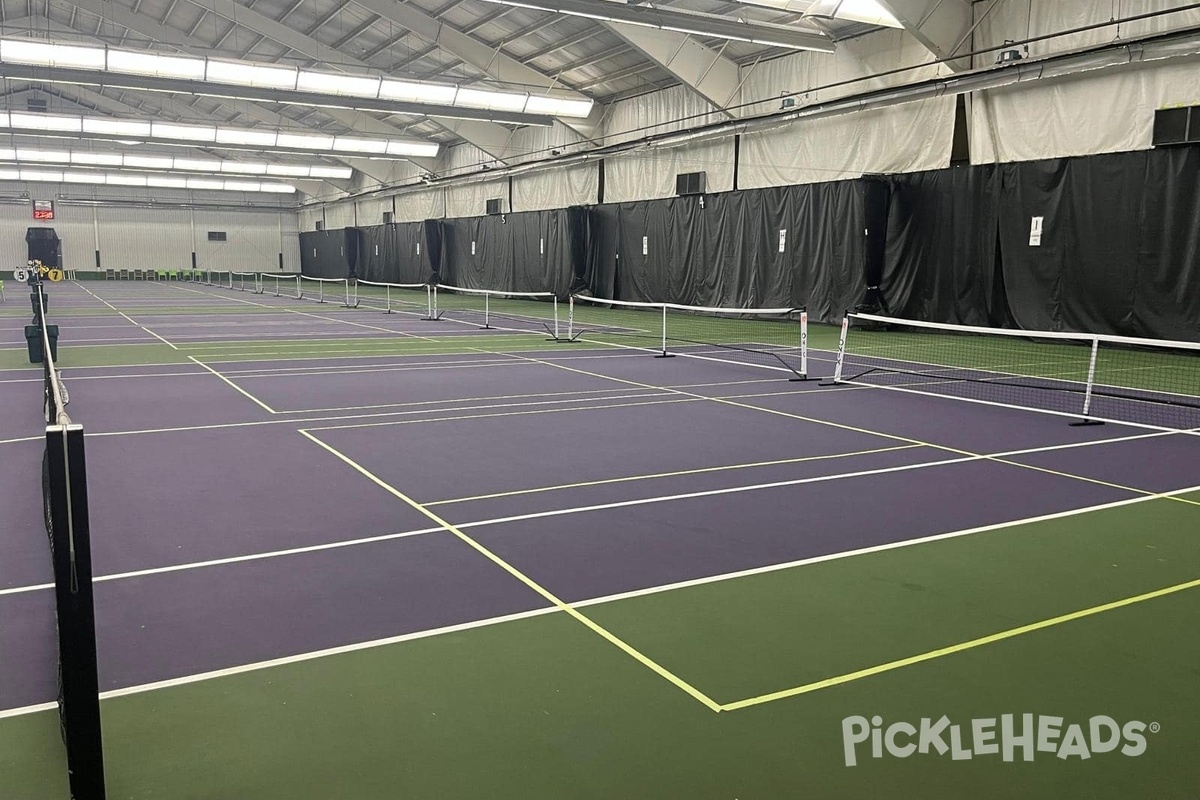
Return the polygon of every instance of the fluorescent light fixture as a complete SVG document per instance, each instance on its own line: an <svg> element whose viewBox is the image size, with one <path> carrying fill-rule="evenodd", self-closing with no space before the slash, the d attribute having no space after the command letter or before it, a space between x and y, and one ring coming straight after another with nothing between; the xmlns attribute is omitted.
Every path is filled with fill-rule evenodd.
<svg viewBox="0 0 1200 800"><path fill-rule="evenodd" d="M590 100L576 100L530 95L527 101L524 110L528 113L569 116L576 117L585 117L590 114L593 104Z"/></svg>
<svg viewBox="0 0 1200 800"><path fill-rule="evenodd" d="M205 189L220 190L224 188L225 182L221 180L216 180L196 178L189 178L186 180L187 188L192 189Z"/></svg>
<svg viewBox="0 0 1200 800"><path fill-rule="evenodd" d="M280 176L304 177L315 176L315 170L324 169L319 167L310 167L294 165L268 164L266 168L266 174ZM350 177L351 169L346 167L346 177ZM340 175L330 177L341 177Z"/></svg>
<svg viewBox="0 0 1200 800"><path fill-rule="evenodd" d="M263 131L239 129L233 129L218 127L216 134L216 142L240 145L273 146L276 142L277 133L273 131Z"/></svg>
<svg viewBox="0 0 1200 800"><path fill-rule="evenodd" d="M174 158L174 169L207 172L219 172L221 168L221 162L217 160L201 160L181 158Z"/></svg>
<svg viewBox="0 0 1200 800"><path fill-rule="evenodd" d="M162 188L186 188L188 181L184 178L178 178L152 175L147 177L147 186Z"/></svg>
<svg viewBox="0 0 1200 800"><path fill-rule="evenodd" d="M174 164L174 159L169 157L139 156L128 155L123 156L123 166L135 168L150 169L171 169Z"/></svg>
<svg viewBox="0 0 1200 800"><path fill-rule="evenodd" d="M333 150L352 152L375 153L380 154L385 153L389 144L387 140L362 139L362 138L338 136L333 139Z"/></svg>
<svg viewBox="0 0 1200 800"><path fill-rule="evenodd" d="M314 166L309 168L309 177L320 178L348 179L353 176L351 168L329 167L318 167Z"/></svg>
<svg viewBox="0 0 1200 800"><path fill-rule="evenodd" d="M151 134L152 138L162 138L195 141L213 142L216 138L216 127L185 125L153 122Z"/></svg>
<svg viewBox="0 0 1200 800"><path fill-rule="evenodd" d="M491 110L522 111L528 98L523 94L515 94L487 91L469 88L459 88L454 105L471 108L481 108Z"/></svg>
<svg viewBox="0 0 1200 800"><path fill-rule="evenodd" d="M22 64L52 67L101 69L105 68L105 50L101 47L80 46L18 39L7 39L0 42L0 59L7 63Z"/></svg>
<svg viewBox="0 0 1200 800"><path fill-rule="evenodd" d="M0 180L123 186L251 192L290 194L297 190L291 184L249 181L196 179L179 177L122 173L87 172L74 170L56 171L21 169L0 169Z"/></svg>
<svg viewBox="0 0 1200 800"><path fill-rule="evenodd" d="M438 152L438 145L430 143L407 142L397 141L390 141L386 153L395 156L407 156L433 158L437 156Z"/></svg>
<svg viewBox="0 0 1200 800"><path fill-rule="evenodd" d="M450 85L430 84L384 79L380 85L379 97L383 99L439 105L453 105L458 87Z"/></svg>
<svg viewBox="0 0 1200 800"><path fill-rule="evenodd" d="M268 165L264 163L257 163L230 161L222 161L220 170L225 173L256 174L266 174Z"/></svg>
<svg viewBox="0 0 1200 800"><path fill-rule="evenodd" d="M123 159L121 155L117 153L104 153L81 151L72 153L72 163L111 166L121 166Z"/></svg>
<svg viewBox="0 0 1200 800"><path fill-rule="evenodd" d="M107 71L128 74L198 80L203 80L205 73L205 59L182 56L172 56L144 52L117 50L113 49L107 52Z"/></svg>
<svg viewBox="0 0 1200 800"><path fill-rule="evenodd" d="M874 0L817 0L804 11L804 18L833 19L858 22L895 28L904 28L902 24L886 9ZM744 2L757 2L760 0L740 0Z"/></svg>
<svg viewBox="0 0 1200 800"><path fill-rule="evenodd" d="M10 126L15 128L62 132L82 132L82 122L80 117L75 117L40 114L30 114L14 112L9 112Z"/></svg>
<svg viewBox="0 0 1200 800"><path fill-rule="evenodd" d="M139 175L126 173L113 173L106 176L105 183L112 185L137 186L147 186L147 177L143 175Z"/></svg>
<svg viewBox="0 0 1200 800"><path fill-rule="evenodd" d="M295 68L243 62L232 62L208 59L205 77L205 81L243 86L295 90L299 71Z"/></svg>
<svg viewBox="0 0 1200 800"><path fill-rule="evenodd" d="M277 137L277 146L316 150L332 150L335 137L329 136L306 134L296 134L280 132Z"/></svg>
<svg viewBox="0 0 1200 800"><path fill-rule="evenodd" d="M19 169L20 179L24 181L41 182L61 182L64 174L62 171L50 171Z"/></svg>
<svg viewBox="0 0 1200 800"><path fill-rule="evenodd" d="M343 96L370 97L378 97L381 77L366 77L306 71L300 71L296 86L298 90Z"/></svg>
<svg viewBox="0 0 1200 800"><path fill-rule="evenodd" d="M105 118L84 117L82 121L82 131L89 133L95 133L113 135L151 137L151 122L133 121Z"/></svg>
<svg viewBox="0 0 1200 800"><path fill-rule="evenodd" d="M83 69L125 75L165 78L198 83L193 93L204 94L203 83L279 90L280 96L270 99L283 103L291 102L312 103L311 97L293 101L285 97L288 91L342 98L358 98L522 113L527 98L525 94L474 87L464 89L455 85L391 79L375 75L329 73L273 64L225 60L192 56L17 39L0 39L0 62L35 66ZM550 114L587 117L591 109L591 101L577 95L572 105L548 106ZM609 21L606 15L572 11L562 12ZM626 23L656 27L660 26L634 20ZM542 8L534 3L529 8Z"/></svg>
<svg viewBox="0 0 1200 800"><path fill-rule="evenodd" d="M7 161L11 161L16 159L16 150L9 148L7 149L0 149L0 160Z"/></svg>
<svg viewBox="0 0 1200 800"><path fill-rule="evenodd" d="M71 155L69 151L56 151L25 149L17 148L14 158L19 161L50 163L70 163Z"/></svg>

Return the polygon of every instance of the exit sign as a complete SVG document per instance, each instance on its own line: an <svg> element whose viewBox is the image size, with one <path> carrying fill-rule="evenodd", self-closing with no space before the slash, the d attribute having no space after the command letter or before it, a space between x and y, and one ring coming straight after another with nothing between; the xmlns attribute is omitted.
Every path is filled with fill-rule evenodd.
<svg viewBox="0 0 1200 800"><path fill-rule="evenodd" d="M54 210L53 201L47 200L33 200L33 220L54 220Z"/></svg>

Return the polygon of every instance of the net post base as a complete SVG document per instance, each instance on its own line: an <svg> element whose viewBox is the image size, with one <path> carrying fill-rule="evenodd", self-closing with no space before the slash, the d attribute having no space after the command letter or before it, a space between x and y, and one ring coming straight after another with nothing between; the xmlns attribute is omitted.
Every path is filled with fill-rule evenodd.
<svg viewBox="0 0 1200 800"><path fill-rule="evenodd" d="M672 353L659 353L653 357L663 359L668 358L672 358L677 357Z"/></svg>
<svg viewBox="0 0 1200 800"><path fill-rule="evenodd" d="M1106 424L1103 420L1085 419L1069 423L1069 427L1085 427L1102 426Z"/></svg>
<svg viewBox="0 0 1200 800"><path fill-rule="evenodd" d="M813 379L806 375L802 375L794 377L788 379L789 382L807 382Z"/></svg>

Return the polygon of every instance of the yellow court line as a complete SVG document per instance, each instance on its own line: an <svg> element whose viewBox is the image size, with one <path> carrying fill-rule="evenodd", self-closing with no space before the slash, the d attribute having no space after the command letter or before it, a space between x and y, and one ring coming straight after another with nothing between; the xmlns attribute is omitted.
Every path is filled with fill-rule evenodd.
<svg viewBox="0 0 1200 800"><path fill-rule="evenodd" d="M159 340L173 349L178 350L179 348L174 344L145 326L137 322L131 317L118 309L106 300L85 287L81 286L86 292L105 305L129 322Z"/></svg>
<svg viewBox="0 0 1200 800"><path fill-rule="evenodd" d="M1158 598L1200 587L1200 579L1197 579L1033 623L917 655L796 687L721 705L720 711L728 712L784 699L843 684L994 643L1044 629Z"/></svg>
<svg viewBox="0 0 1200 800"><path fill-rule="evenodd" d="M718 703L621 639L563 600L465 533L424 506L381 479L336 449L322 441L306 430L299 430L301 434L335 456L367 478L437 524L507 572L561 611L567 614L635 660L701 703L711 711L718 712L722 709Z"/></svg>
<svg viewBox="0 0 1200 800"><path fill-rule="evenodd" d="M272 415L279 414L274 409L250 393L216 370L194 357L189 355L188 359L214 375L241 394L252 401Z"/></svg>
<svg viewBox="0 0 1200 800"><path fill-rule="evenodd" d="M785 459L709 467L658 473L619 477L525 489L474 496L455 498L425 503L427 507L509 497L568 489L572 489L611 484L730 471L773 466L778 466L824 460L829 460L919 448L919 445L901 445L886 448Z"/></svg>
<svg viewBox="0 0 1200 800"><path fill-rule="evenodd" d="M512 358L536 362L575 373L602 378L639 387L677 393L682 395L792 419L884 438L1012 466L1137 494L1200 506L1199 501L1124 485L997 457L924 441L914 438L867 429L823 419L813 418L774 409L756 406L721 397L711 397L694 393L601 374L538 359L517 353L506 353Z"/></svg>

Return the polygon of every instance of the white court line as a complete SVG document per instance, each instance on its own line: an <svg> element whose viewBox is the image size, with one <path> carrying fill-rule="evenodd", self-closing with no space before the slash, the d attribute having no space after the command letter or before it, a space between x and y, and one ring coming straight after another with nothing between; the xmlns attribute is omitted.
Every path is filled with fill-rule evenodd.
<svg viewBox="0 0 1200 800"><path fill-rule="evenodd" d="M660 496L618 503L553 510L514 517L495 518L457 524L457 528L476 528L522 520L593 511L624 506L672 501L716 494L728 494L838 479L845 477L857 477L985 459L990 456L980 455L936 462L925 462L909 465L764 484L757 484L703 492ZM94 582L117 580L243 562L352 546L442 531L441 527L436 527L323 544L216 559L107 575L94 578ZM995 454L989 457L1008 457L1095 445L1103 442L1089 442L1080 444L1063 444ZM53 584L38 584L0 590L0 595L24 593L53 588ZM1179 489L1161 493L1147 493L1134 499L1138 501L1188 493L1194 489ZM1029 519L1053 518L1076 512L1066 511ZM1088 508L1101 508L1124 504L1131 501L1116 502ZM980 531L1017 523L1009 522L984 527ZM1127 437L1131 439L1150 438L1158 434ZM937 534L933 538L943 538L947 534ZM931 540L927 538L913 541Z"/></svg>
<svg viewBox="0 0 1200 800"><path fill-rule="evenodd" d="M1200 490L1200 485L1153 496L1145 496L945 533L777 564L726 573L603 596L572 602L573 607L582 608L688 588L886 551L905 548L1014 527L1113 509ZM549 606L536 609L391 637L314 651L171 679L106 691L100 695L103 700L179 686L332 656L542 616L561 612L557 607ZM0 711L0 719L14 717L56 709L56 703L44 703Z"/></svg>
<svg viewBox="0 0 1200 800"><path fill-rule="evenodd" d="M173 349L178 350L178 347L145 326L138 323L128 315L118 309L86 287L82 286L79 287L125 319L147 333Z"/></svg>
<svg viewBox="0 0 1200 800"><path fill-rule="evenodd" d="M187 356L190 360L217 377L232 388L271 414L278 413L268 405L217 371L192 356Z"/></svg>

